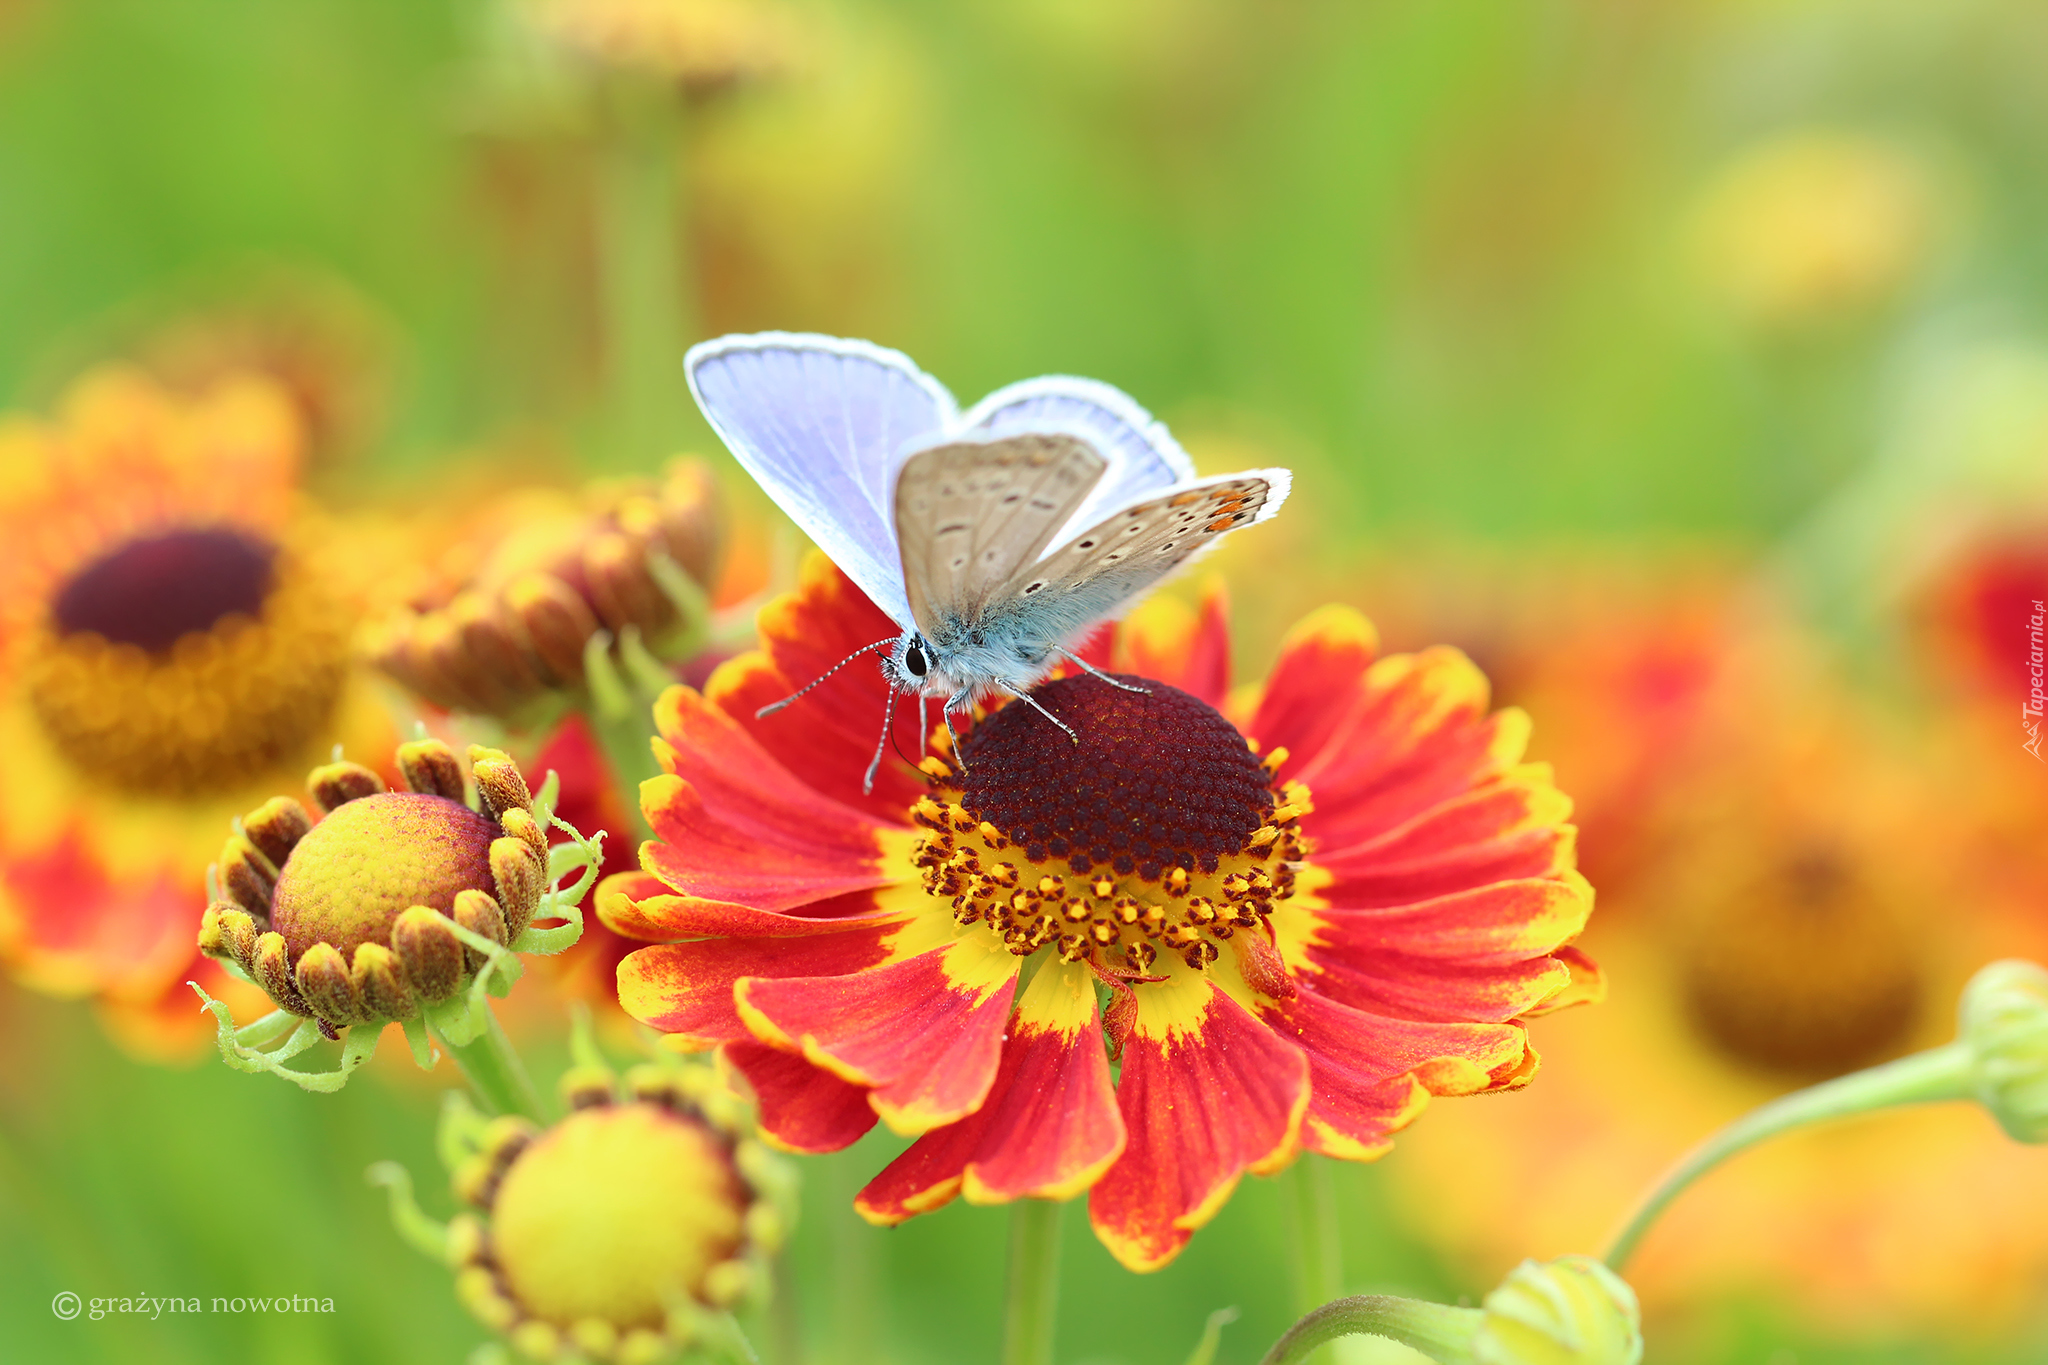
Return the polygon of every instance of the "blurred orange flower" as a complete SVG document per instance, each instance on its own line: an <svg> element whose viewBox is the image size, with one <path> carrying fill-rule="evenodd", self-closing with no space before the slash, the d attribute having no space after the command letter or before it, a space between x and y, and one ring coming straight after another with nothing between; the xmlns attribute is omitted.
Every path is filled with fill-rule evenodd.
<svg viewBox="0 0 2048 1365"><path fill-rule="evenodd" d="M1524 1256L1596 1249L1659 1172L1705 1134L1788 1088L1948 1039L1954 998L1971 970L1994 957L2039 951L2039 930L2021 931L1988 891L1991 878L2026 874L1986 864L1982 796L1941 743L1841 684L1810 640L1759 623L1724 628L1710 678L1693 707L1688 758L1660 781L1635 873L1619 885L1593 946L1627 983L1596 1028L1560 1024L1546 1048L1547 1086L1482 1117L1451 1112L1405 1146L1402 1192L1418 1230L1468 1261L1481 1279ZM1845 1332L1996 1330L2026 1307L2048 1265L2048 1170L1973 1109L1957 1108L1886 1115L1802 1133L1730 1163L1673 1207L1629 1269L1649 1316L1678 1333L1684 1306L1747 1293Z"/></svg>
<svg viewBox="0 0 2048 1365"><path fill-rule="evenodd" d="M0 792L0 954L18 980L54 994L96 997L121 1041L147 1054L178 1053L208 1036L181 982L195 976L216 991L237 988L193 952L192 938L206 899L204 875L224 823L290 774L295 779L336 742L389 745L388 732L358 689L350 658L354 595L330 569L340 562L329 539L296 502L303 433L288 399L266 382L228 379L187 400L130 371L106 370L80 380L51 422L15 418L0 431L0 706L0 748L8 757Z"/></svg>

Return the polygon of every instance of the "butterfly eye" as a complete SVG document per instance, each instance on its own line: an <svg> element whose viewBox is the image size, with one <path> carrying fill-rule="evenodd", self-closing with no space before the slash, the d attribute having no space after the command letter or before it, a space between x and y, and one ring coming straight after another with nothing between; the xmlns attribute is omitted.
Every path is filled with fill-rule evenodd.
<svg viewBox="0 0 2048 1365"><path fill-rule="evenodd" d="M904 666L912 676L921 678L925 676L928 670L928 664L925 654L918 643L913 642L906 650L904 657Z"/></svg>

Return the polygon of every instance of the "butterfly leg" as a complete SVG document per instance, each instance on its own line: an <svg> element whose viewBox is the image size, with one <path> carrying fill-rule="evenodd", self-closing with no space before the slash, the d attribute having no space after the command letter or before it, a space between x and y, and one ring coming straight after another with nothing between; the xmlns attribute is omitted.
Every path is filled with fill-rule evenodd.
<svg viewBox="0 0 2048 1365"><path fill-rule="evenodd" d="M956 705L964 700L964 695L948 699L941 711L948 733L954 764L963 776L967 771L967 766L962 754L959 736L953 722L953 712ZM923 699L920 695L921 705Z"/></svg>
<svg viewBox="0 0 2048 1365"><path fill-rule="evenodd" d="M1061 647L1055 646L1055 652L1079 666L1089 674L1118 689L1137 694L1150 695L1150 689L1126 683L1108 675L1075 654Z"/></svg>
<svg viewBox="0 0 2048 1365"><path fill-rule="evenodd" d="M893 712L897 694L893 687L889 692L885 710L885 723L874 754L864 776L863 795L872 794L874 784L882 759L893 733Z"/></svg>
<svg viewBox="0 0 2048 1365"><path fill-rule="evenodd" d="M1014 688L998 680L996 684L1012 696L1027 703L1066 733L1076 746L1079 742L1077 732L1070 726L1044 707L1037 699L1028 693Z"/></svg>

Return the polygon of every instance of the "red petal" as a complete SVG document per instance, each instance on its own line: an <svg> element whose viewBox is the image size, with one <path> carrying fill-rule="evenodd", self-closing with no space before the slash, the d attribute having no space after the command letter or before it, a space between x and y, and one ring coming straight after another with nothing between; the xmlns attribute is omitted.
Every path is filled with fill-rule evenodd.
<svg viewBox="0 0 2048 1365"><path fill-rule="evenodd" d="M980 1110L958 1121L925 1134L886 1167L858 1193L853 1207L866 1221L881 1226L895 1226L916 1215L942 1207L958 1195L967 1166L989 1123L984 1113Z"/></svg>
<svg viewBox="0 0 2048 1365"><path fill-rule="evenodd" d="M1529 1018L1551 1013L1580 1004L1597 1003L1605 998L1607 985L1604 972L1594 960L1576 947L1568 945L1556 949L1552 957L1569 971L1569 980L1557 991L1526 1012Z"/></svg>
<svg viewBox="0 0 2048 1365"><path fill-rule="evenodd" d="M706 694L790 770L803 772L822 794L883 819L895 819L926 790L924 781L888 747L872 795L862 794L861 781L881 734L890 692L876 656L857 657L793 705L761 719L754 712L819 679L861 647L900 636L902 628L878 609L822 555L807 556L798 589L767 604L756 618L762 649L724 664L707 685ZM915 759L922 751L915 699L899 699L892 721L896 746Z"/></svg>
<svg viewBox="0 0 2048 1365"><path fill-rule="evenodd" d="M1284 1005L1267 1004L1260 1012L1275 1031L1299 1044L1310 1059L1313 1090L1303 1140L1314 1150L1349 1159L1365 1159L1384 1152L1390 1134L1414 1118L1428 1094L1469 1094L1493 1088L1497 1077L1512 1073L1526 1054L1525 1032L1517 1025L1419 1021L1393 1018L1354 1009L1306 988Z"/></svg>
<svg viewBox="0 0 2048 1365"><path fill-rule="evenodd" d="M1117 634L1121 670L1162 681L1220 709L1229 690L1230 660L1227 598L1219 579L1206 583L1198 614L1177 598L1155 597L1147 600L1127 618Z"/></svg>
<svg viewBox="0 0 2048 1365"><path fill-rule="evenodd" d="M1112 671L1116 666L1113 653L1118 631L1113 624L1105 623L1091 630L1082 640L1073 646L1072 652L1088 664L1102 671ZM1072 663L1063 661L1061 668L1063 675L1078 671Z"/></svg>
<svg viewBox="0 0 2048 1365"><path fill-rule="evenodd" d="M1126 1136L1103 1045L1092 977L1085 968L1054 963L1040 970L1022 1001L994 1083L983 1105L968 1117L924 1136L862 1190L855 1207L869 1221L888 1226L941 1205L963 1191L971 1203L1001 1203L1024 1197L1067 1199L1092 1185L1123 1151Z"/></svg>
<svg viewBox="0 0 2048 1365"><path fill-rule="evenodd" d="M871 1130L877 1118L863 1087L853 1085L793 1054L750 1041L727 1043L720 1053L725 1062L745 1079L757 1098L759 1131L771 1144L792 1152L815 1154L841 1150Z"/></svg>
<svg viewBox="0 0 2048 1365"><path fill-rule="evenodd" d="M1350 607L1332 605L1316 610L1289 631L1255 712L1243 728L1268 750L1285 746L1291 754L1278 773L1289 778L1327 746L1353 705L1360 681L1377 653L1378 634L1366 618Z"/></svg>
<svg viewBox="0 0 2048 1365"><path fill-rule="evenodd" d="M868 968L886 959L886 927L868 927L835 934L805 938L720 938L643 948L627 957L619 966L617 987L620 1005L633 1017L675 1038L680 1046L699 1050L752 1037L734 1009L734 984L741 978L838 976Z"/></svg>
<svg viewBox="0 0 2048 1365"><path fill-rule="evenodd" d="M135 1002L180 988L190 962L205 890L186 869L142 866L120 875L99 853L80 826L72 824L45 847L0 849L0 950L13 961L15 975L44 991L66 995L106 992Z"/></svg>
<svg viewBox="0 0 2048 1365"><path fill-rule="evenodd" d="M1018 959L977 935L887 966L845 976L739 980L735 994L741 1017L761 1040L798 1051L852 1083L874 1087L869 1101L893 1130L919 1134L958 1120L980 1106L997 1072L1002 1037L1015 990Z"/></svg>
<svg viewBox="0 0 2048 1365"><path fill-rule="evenodd" d="M892 827L819 794L774 760L726 715L690 689L678 686L663 694L654 711L663 739L656 750L669 774L642 783L641 806L659 841L642 849L642 865L685 895L773 910L785 909L827 896L885 884L892 878L882 871L882 843Z"/></svg>
<svg viewBox="0 0 2048 1365"><path fill-rule="evenodd" d="M1334 908L1311 912L1329 927L1316 951L1341 953L1347 949L1388 950L1473 965L1507 965L1546 954L1582 931L1591 909L1592 889L1576 873L1563 877L1501 882L1413 904L1371 909Z"/></svg>
<svg viewBox="0 0 2048 1365"><path fill-rule="evenodd" d="M1084 967L1049 963L1037 973L1015 1019L997 1082L977 1116L987 1116L986 1130L965 1172L964 1193L970 1203L1000 1203L1023 1197L1069 1199L1095 1183L1124 1150L1126 1135L1104 1045L1092 976Z"/></svg>
<svg viewBox="0 0 2048 1365"><path fill-rule="evenodd" d="M737 904L685 896L655 895L635 901L627 892L632 888L621 879L617 889L608 878L593 897L599 919L607 928L639 940L660 942L709 936L794 937L840 933L852 927L898 923L907 912L880 908L873 892L857 892L805 905L806 916L787 915Z"/></svg>
<svg viewBox="0 0 2048 1365"><path fill-rule="evenodd" d="M1316 971L1312 978L1314 988L1332 999L1364 1010L1415 1019L1504 1023L1541 1010L1571 986L1571 970L1554 956L1542 956L1503 965L1479 966L1378 950L1363 944L1336 951L1312 950L1308 956Z"/></svg>
<svg viewBox="0 0 2048 1365"><path fill-rule="evenodd" d="M1309 1065L1301 1051L1272 1032L1229 997L1203 981L1198 984L1210 997L1189 1028L1149 1032L1145 1014L1125 1047L1117 1099L1129 1135L1125 1153L1092 1189L1090 1219L1110 1253L1129 1269L1145 1272L1166 1265L1227 1199L1243 1172L1277 1170L1293 1156L1309 1094Z"/></svg>
<svg viewBox="0 0 2048 1365"><path fill-rule="evenodd" d="M1507 770L1519 760L1529 732L1526 715L1512 709L1487 717L1488 692L1485 678L1458 651L1443 648L1383 659L1368 670L1359 700L1329 743L1297 775L1312 787L1316 809L1303 826L1328 848L1347 848L1388 831Z"/></svg>
<svg viewBox="0 0 2048 1365"><path fill-rule="evenodd" d="M1582 930L1592 905L1591 889L1576 873L1560 878L1504 882L1411 905L1362 910L1320 909L1311 912L1294 954L1312 971L1314 988L1345 1004L1417 1019L1505 1022L1543 1005L1569 986L1571 970L1549 955Z"/></svg>
<svg viewBox="0 0 2048 1365"><path fill-rule="evenodd" d="M1490 783L1443 803L1395 829L1348 848L1318 848L1314 863L1337 877L1328 899L1348 907L1399 904L1508 879L1551 876L1571 869L1575 862L1575 832L1568 823L1571 802L1548 781L1547 773L1537 769L1526 776Z"/></svg>

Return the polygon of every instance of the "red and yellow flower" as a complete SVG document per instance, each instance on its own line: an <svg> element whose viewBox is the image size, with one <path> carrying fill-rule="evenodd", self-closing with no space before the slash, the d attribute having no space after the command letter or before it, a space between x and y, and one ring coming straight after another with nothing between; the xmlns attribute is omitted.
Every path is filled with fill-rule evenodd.
<svg viewBox="0 0 2048 1365"><path fill-rule="evenodd" d="M297 506L302 431L289 402L271 384L227 380L188 400L130 371L100 371L72 388L54 421L12 419L0 431L0 707L0 749L8 755L0 796L0 956L20 981L54 993L97 998L122 1040L147 1053L174 1051L205 1038L182 982L191 976L232 994L236 986L195 954L191 943L221 825L288 774L302 772L338 741L390 744L383 722L354 686L349 647L356 606L339 559Z"/></svg>
<svg viewBox="0 0 2048 1365"><path fill-rule="evenodd" d="M983 717L952 762L891 765L861 793L884 683L870 670L844 669L799 706L762 721L754 713L893 627L834 568L814 559L798 589L762 611L760 649L724 664L702 691L672 688L657 705L663 775L642 787L642 806L655 833L636 871L602 884L598 911L619 932L653 941L620 967L621 1003L685 1050L713 1049L754 1088L769 1139L799 1153L842 1149L880 1120L918 1140L858 1196L867 1219L889 1225L962 1196L977 1204L1089 1194L1097 1236L1131 1269L1163 1266L1220 1207L1243 1174L1278 1171L1303 1148L1346 1159L1376 1158L1431 1097L1521 1087L1535 1071L1525 1020L1597 993L1598 972L1568 945L1586 922L1592 890L1576 872L1568 803L1542 767L1520 761L1529 723L1516 710L1489 713L1486 680L1455 650L1377 658L1373 628L1353 611L1326 608L1296 627L1266 683L1231 691L1224 614L1213 598L1197 620L1161 602L1125 625L1114 657L1142 693L1078 674L1041 686L1036 698L1075 726L1077 742L1022 704ZM921 752L915 721L894 738Z"/></svg>

